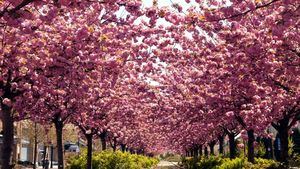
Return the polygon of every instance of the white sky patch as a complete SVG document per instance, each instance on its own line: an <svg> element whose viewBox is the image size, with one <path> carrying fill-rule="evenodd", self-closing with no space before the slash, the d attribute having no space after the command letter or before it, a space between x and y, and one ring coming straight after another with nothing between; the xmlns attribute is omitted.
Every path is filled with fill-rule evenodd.
<svg viewBox="0 0 300 169"><path fill-rule="evenodd" d="M174 4L178 4L182 6L184 11L188 9L189 7L197 5L198 4L193 1L192 0L190 4L188 4L184 1L186 0L157 0L158 7L170 7ZM142 0L144 6L147 7L151 7L153 4L153 0Z"/></svg>

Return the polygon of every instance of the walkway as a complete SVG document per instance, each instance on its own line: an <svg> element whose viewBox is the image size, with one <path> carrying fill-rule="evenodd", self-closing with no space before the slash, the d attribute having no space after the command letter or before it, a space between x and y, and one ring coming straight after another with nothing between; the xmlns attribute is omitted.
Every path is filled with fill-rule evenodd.
<svg viewBox="0 0 300 169"><path fill-rule="evenodd" d="M161 160L155 169L180 169L180 167L179 167L177 162L162 161Z"/></svg>

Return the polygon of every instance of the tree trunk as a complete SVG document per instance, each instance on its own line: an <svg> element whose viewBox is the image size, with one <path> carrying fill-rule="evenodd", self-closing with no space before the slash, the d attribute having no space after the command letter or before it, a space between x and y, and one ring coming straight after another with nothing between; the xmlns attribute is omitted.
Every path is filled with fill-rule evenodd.
<svg viewBox="0 0 300 169"><path fill-rule="evenodd" d="M53 123L55 124L56 134L57 147L58 161L58 169L64 169L64 165L63 148L63 142L62 138L63 132L62 134L63 127L63 123L59 118Z"/></svg>
<svg viewBox="0 0 300 169"><path fill-rule="evenodd" d="M46 159L47 151L46 143L44 141L44 148L43 152L44 150L43 159L43 167L45 167L45 163Z"/></svg>
<svg viewBox="0 0 300 169"><path fill-rule="evenodd" d="M288 132L288 128L283 126L281 126L280 130L278 132L280 140L280 149L281 147L280 156L280 162L282 162L286 164L288 163L288 156L289 158L288 149L289 151L288 142L288 136L289 138Z"/></svg>
<svg viewBox="0 0 300 169"><path fill-rule="evenodd" d="M201 144L199 147L199 156L202 157L203 153L202 154L203 148L203 146Z"/></svg>
<svg viewBox="0 0 300 169"><path fill-rule="evenodd" d="M126 149L126 145L125 144L121 144L121 151L124 153Z"/></svg>
<svg viewBox="0 0 300 169"><path fill-rule="evenodd" d="M278 131L278 135L280 140L280 154L279 161L286 165L288 165L288 160L289 156L288 152L289 148L288 145L288 141L289 133L288 135L289 128L290 117L288 116L284 116L284 118L278 121L278 124L272 124L274 128ZM290 124L291 127L293 125L291 124Z"/></svg>
<svg viewBox="0 0 300 169"><path fill-rule="evenodd" d="M2 118L3 136L3 142L1 146L2 146L2 152L1 156L2 160L2 169L12 169L11 159L13 150L14 138L14 124L13 126L14 121L12 115L12 109L9 107L1 103L2 113Z"/></svg>
<svg viewBox="0 0 300 169"><path fill-rule="evenodd" d="M35 121L34 126L34 133L35 131L34 138L34 158L33 156L34 160L33 158L34 163L33 161L34 164L33 169L36 169L36 165L37 155L37 147L38 149L37 145L38 147L37 134L37 124Z"/></svg>
<svg viewBox="0 0 300 169"><path fill-rule="evenodd" d="M101 139L102 148L102 152L103 151L107 149L106 141L106 138L104 137L99 138Z"/></svg>
<svg viewBox="0 0 300 169"><path fill-rule="evenodd" d="M198 158L199 154L199 152L198 154L199 150L198 146L195 146L193 149L194 153L193 151L194 158Z"/></svg>
<svg viewBox="0 0 300 169"><path fill-rule="evenodd" d="M212 156L216 155L214 153L214 147L216 143L217 142L213 141L209 143L210 151L210 155Z"/></svg>
<svg viewBox="0 0 300 169"><path fill-rule="evenodd" d="M208 155L208 150L207 146L205 146L204 151L205 156L207 159Z"/></svg>
<svg viewBox="0 0 300 169"><path fill-rule="evenodd" d="M50 168L53 168L53 164L54 154L53 150L54 150L53 144L51 144L50 149Z"/></svg>
<svg viewBox="0 0 300 169"><path fill-rule="evenodd" d="M91 134L86 134L85 137L86 135L88 149L87 152L87 169L92 169L92 150L93 152L92 147L92 141L93 135Z"/></svg>
<svg viewBox="0 0 300 169"><path fill-rule="evenodd" d="M274 153L273 142L271 138L268 138L270 149L270 158L273 159L274 159Z"/></svg>
<svg viewBox="0 0 300 169"><path fill-rule="evenodd" d="M113 147L113 152L116 152L117 145L116 138L113 138L112 149Z"/></svg>
<svg viewBox="0 0 300 169"><path fill-rule="evenodd" d="M248 161L252 163L254 163L254 143L255 139L254 135L254 131L252 129L247 131L248 137Z"/></svg>
<svg viewBox="0 0 300 169"><path fill-rule="evenodd" d="M99 135L100 137L102 147L102 151L106 150L107 147L106 142L107 132L105 131L103 132Z"/></svg>
<svg viewBox="0 0 300 169"><path fill-rule="evenodd" d="M229 133L228 135L229 139L229 143L230 155L230 159L234 159L236 156L236 149L235 138L235 134L233 133Z"/></svg>
<svg viewBox="0 0 300 169"><path fill-rule="evenodd" d="M219 136L218 138L219 142L219 154L222 155L224 154L224 137L223 136Z"/></svg>
<svg viewBox="0 0 300 169"><path fill-rule="evenodd" d="M272 139L270 138L264 138L262 139L265 149L265 153L264 158L269 159L273 159L274 154L273 151Z"/></svg>

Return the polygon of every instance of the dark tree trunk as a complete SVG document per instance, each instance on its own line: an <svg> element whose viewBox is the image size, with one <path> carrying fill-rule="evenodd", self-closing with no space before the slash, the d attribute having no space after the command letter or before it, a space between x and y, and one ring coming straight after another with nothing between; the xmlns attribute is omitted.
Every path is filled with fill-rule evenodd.
<svg viewBox="0 0 300 169"><path fill-rule="evenodd" d="M87 169L92 169L92 150L93 152L92 147L92 143L93 135L91 134L86 134L85 137L86 135L87 143L87 148L88 146L87 155Z"/></svg>
<svg viewBox="0 0 300 169"><path fill-rule="evenodd" d="M113 138L112 146L113 150L113 152L115 152L117 147L117 143L116 138Z"/></svg>
<svg viewBox="0 0 300 169"><path fill-rule="evenodd" d="M208 157L208 149L205 145L204 151L205 157Z"/></svg>
<svg viewBox="0 0 300 169"><path fill-rule="evenodd" d="M196 146L192 149L194 150L193 154L194 158L198 158L199 156L199 152L198 154L199 150L198 146Z"/></svg>
<svg viewBox="0 0 300 169"><path fill-rule="evenodd" d="M229 133L228 135L229 139L229 143L230 155L230 159L234 159L236 156L236 149L235 138L235 134L233 133Z"/></svg>
<svg viewBox="0 0 300 169"><path fill-rule="evenodd" d="M35 131L34 138L34 160L33 158L34 162L33 161L34 164L33 169L36 169L36 165L37 155L37 147L38 149L37 145L38 147L37 134L37 124L35 121L34 126L34 133Z"/></svg>
<svg viewBox="0 0 300 169"><path fill-rule="evenodd" d="M254 132L253 130L249 130L247 131L248 137L248 161L252 163L254 163L254 140L255 142Z"/></svg>
<svg viewBox="0 0 300 169"><path fill-rule="evenodd" d="M60 121L62 120L58 118L54 121L56 132L56 137L57 147L58 163L58 169L64 169L64 165L63 148L63 142L62 138L63 132L62 133L63 129L63 121Z"/></svg>
<svg viewBox="0 0 300 169"><path fill-rule="evenodd" d="M106 140L106 138L104 137L99 138L101 139L102 149L103 151L107 149Z"/></svg>
<svg viewBox="0 0 300 169"><path fill-rule="evenodd" d="M54 149L53 145L52 143L50 149L51 147L50 151L51 149L50 154L50 168L53 168L53 163L54 155L54 151L53 153Z"/></svg>
<svg viewBox="0 0 300 169"><path fill-rule="evenodd" d="M270 148L269 152L270 150L270 158L273 159L274 159L274 152L273 143L271 138L268 138Z"/></svg>
<svg viewBox="0 0 300 169"><path fill-rule="evenodd" d="M212 156L216 155L214 153L214 147L216 143L217 142L213 141L209 143L210 151L210 155Z"/></svg>
<svg viewBox="0 0 300 169"><path fill-rule="evenodd" d="M2 169L12 169L13 167L11 163L11 159L13 150L14 138L14 126L13 124L14 122L12 114L12 109L9 107L1 103L2 113L3 140L2 147L2 152L1 156L2 160Z"/></svg>
<svg viewBox="0 0 300 169"><path fill-rule="evenodd" d="M192 148L190 150L190 156L193 157L194 156L194 152Z"/></svg>
<svg viewBox="0 0 300 169"><path fill-rule="evenodd" d="M199 147L199 156L202 157L203 153L202 154L203 148L203 146L201 144Z"/></svg>
<svg viewBox="0 0 300 169"><path fill-rule="evenodd" d="M43 160L42 165L43 163L43 168L47 168L46 165L47 149L47 147L45 141L44 144L44 149Z"/></svg>
<svg viewBox="0 0 300 169"><path fill-rule="evenodd" d="M263 143L265 148L266 154L265 152L264 158L271 159L273 159L274 155L273 150L272 139L270 138L263 138Z"/></svg>
<svg viewBox="0 0 300 169"><path fill-rule="evenodd" d="M288 163L288 156L289 158L288 149L289 151L288 143L288 139L289 135L288 132L288 128L286 127L282 127L278 132L280 140L281 151L280 152L280 161L286 164Z"/></svg>
<svg viewBox="0 0 300 169"><path fill-rule="evenodd" d="M224 154L224 136L220 136L218 137L219 143L219 154L222 155Z"/></svg>
<svg viewBox="0 0 300 169"><path fill-rule="evenodd" d="M107 132L105 131L101 133L100 136L101 143L102 147L102 151L106 150L107 149L106 140L107 136Z"/></svg>
<svg viewBox="0 0 300 169"><path fill-rule="evenodd" d="M288 160L289 156L288 152L289 148L288 145L288 141L289 133L288 135L289 128L293 123L289 125L290 119L290 117L286 116L284 118L278 121L278 125L274 124L272 124L273 126L278 132L279 137L280 141L280 156L279 161L285 164L286 165L288 165Z"/></svg>
<svg viewBox="0 0 300 169"><path fill-rule="evenodd" d="M126 145L125 144L121 144L121 151L124 153L126 149Z"/></svg>

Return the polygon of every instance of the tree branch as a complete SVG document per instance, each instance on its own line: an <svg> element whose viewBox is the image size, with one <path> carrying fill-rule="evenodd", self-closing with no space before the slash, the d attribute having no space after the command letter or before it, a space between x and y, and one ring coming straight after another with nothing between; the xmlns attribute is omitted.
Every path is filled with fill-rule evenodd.
<svg viewBox="0 0 300 169"><path fill-rule="evenodd" d="M21 3L14 8L10 9L12 10L7 10L7 8L0 12L0 18L4 16L5 13L9 13L10 15L16 12L24 7L29 4L33 2L34 1L36 0L23 0L22 3Z"/></svg>
<svg viewBox="0 0 300 169"><path fill-rule="evenodd" d="M266 7L280 0L273 0L265 4L255 7L255 9L249 9L243 12L229 16L230 17L226 17L214 20L212 21L219 21L223 20L232 19L240 16L244 16L251 12L259 9L262 8Z"/></svg>

